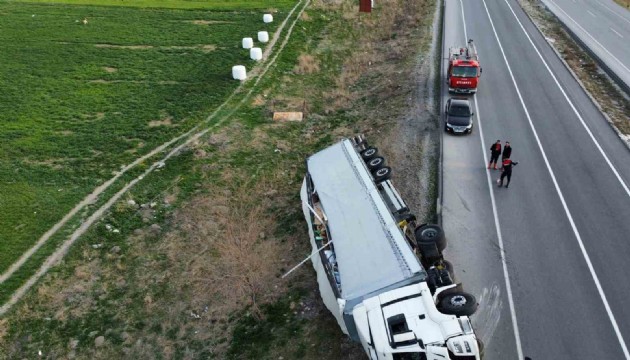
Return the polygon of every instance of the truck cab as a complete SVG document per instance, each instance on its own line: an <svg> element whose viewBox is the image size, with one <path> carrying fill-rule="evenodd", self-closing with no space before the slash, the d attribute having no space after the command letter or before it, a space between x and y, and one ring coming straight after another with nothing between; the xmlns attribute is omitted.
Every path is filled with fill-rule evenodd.
<svg viewBox="0 0 630 360"><path fill-rule="evenodd" d="M458 317L454 315L446 315L438 311L435 306L434 298L425 283L419 283L388 292L365 300L353 310L354 317L361 342L370 359L413 360L417 359L438 360L450 359L455 360L475 360L479 359L480 350L468 317Z"/></svg>

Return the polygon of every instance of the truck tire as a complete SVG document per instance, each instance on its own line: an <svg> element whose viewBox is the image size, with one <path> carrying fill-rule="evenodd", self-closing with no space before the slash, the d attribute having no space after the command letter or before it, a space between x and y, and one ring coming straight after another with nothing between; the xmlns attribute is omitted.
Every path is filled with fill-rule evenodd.
<svg viewBox="0 0 630 360"><path fill-rule="evenodd" d="M385 160L382 156L377 156L368 161L367 162L367 166L369 170L373 172L374 171L384 166Z"/></svg>
<svg viewBox="0 0 630 360"><path fill-rule="evenodd" d="M371 146L360 152L360 154L362 158L366 163L370 160L378 155L378 149Z"/></svg>
<svg viewBox="0 0 630 360"><path fill-rule="evenodd" d="M447 244L443 229L439 225L433 224L426 224L418 227L415 231L416 240L418 243L429 244L435 243L439 251L442 252L446 248Z"/></svg>
<svg viewBox="0 0 630 360"><path fill-rule="evenodd" d="M474 314L478 308L478 304L475 297L469 293L463 292L458 292L456 293L448 294L441 299L439 303L439 308L442 313L450 315L463 316L470 316Z"/></svg>
<svg viewBox="0 0 630 360"><path fill-rule="evenodd" d="M391 178L391 168L386 166L384 166L374 171L372 174L374 178L375 183L378 184Z"/></svg>

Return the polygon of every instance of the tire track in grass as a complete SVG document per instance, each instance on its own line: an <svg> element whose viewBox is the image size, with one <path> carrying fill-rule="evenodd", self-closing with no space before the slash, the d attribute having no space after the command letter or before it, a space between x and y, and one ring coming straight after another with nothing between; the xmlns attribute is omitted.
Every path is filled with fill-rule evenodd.
<svg viewBox="0 0 630 360"><path fill-rule="evenodd" d="M95 202L101 194L105 191L124 174L146 160L166 150L172 145L183 139L187 139L183 143L177 146L161 159L155 162L141 175L134 179L114 195L103 205L84 221L78 229L74 231L70 237L45 260L36 273L14 292L9 300L0 307L0 316L4 315L11 307L21 299L24 295L48 270L62 259L77 239L82 235L111 208L111 206L147 175L154 171L159 166L186 147L213 129L221 125L235 113L249 98L262 78L266 74L286 45L296 24L306 7L310 4L310 0L300 0L290 11L274 35L265 51L265 55L270 54L286 25L296 9L302 5L301 9L292 21L285 37L274 57L266 62L260 73L260 66L254 67L249 76L258 76L251 88L232 110L213 125L197 132L202 126L208 124L243 88L247 82L242 82L226 100L218 107L202 122L185 133L170 140L126 166L113 177L98 187L78 204L40 238L37 243L26 252L0 276L0 286L26 263L32 256L39 249L71 219L86 206Z"/></svg>

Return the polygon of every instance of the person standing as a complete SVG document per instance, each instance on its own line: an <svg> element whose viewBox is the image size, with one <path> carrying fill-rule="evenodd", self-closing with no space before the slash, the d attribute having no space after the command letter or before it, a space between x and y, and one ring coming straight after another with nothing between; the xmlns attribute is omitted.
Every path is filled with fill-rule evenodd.
<svg viewBox="0 0 630 360"><path fill-rule="evenodd" d="M496 171L497 167L497 162L502 150L501 141L497 139L497 142L493 144L492 145L490 149L491 153L491 156L490 161L488 165L488 169L490 169L493 167Z"/></svg>
<svg viewBox="0 0 630 360"><path fill-rule="evenodd" d="M497 181L499 187L503 186L504 177L505 179L507 176L507 183L505 187L508 188L511 180L512 170L513 166L515 166L519 163L508 158L504 158L502 164L502 172L500 177Z"/></svg>
<svg viewBox="0 0 630 360"><path fill-rule="evenodd" d="M503 149L502 156L502 161L505 159L511 158L512 149L510 143L507 141L506 141Z"/></svg>

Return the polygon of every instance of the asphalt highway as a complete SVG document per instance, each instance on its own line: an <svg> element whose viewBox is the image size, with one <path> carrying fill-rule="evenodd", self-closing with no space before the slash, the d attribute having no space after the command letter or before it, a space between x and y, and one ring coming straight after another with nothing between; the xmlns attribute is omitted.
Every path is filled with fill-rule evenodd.
<svg viewBox="0 0 630 360"><path fill-rule="evenodd" d="M630 10L623 8L612 0L542 0L545 5L587 46L630 88Z"/></svg>
<svg viewBox="0 0 630 360"><path fill-rule="evenodd" d="M630 359L628 344L630 337L630 287L628 283L630 244L630 153L519 6L516 0L446 0L443 48L443 66L447 63L448 46L464 46L467 37L475 40L483 69L477 96L468 96L475 110L473 134L462 136L443 135L443 187L442 210L443 225L450 243L445 256L453 262L458 280L480 300L480 310L472 317L475 328L486 345L485 360L521 359L526 356L534 360L561 359ZM496 187L497 171L486 169L490 145L498 139L511 141L513 149L512 158L520 163L514 168L510 189ZM449 97L443 85L443 102Z"/></svg>

